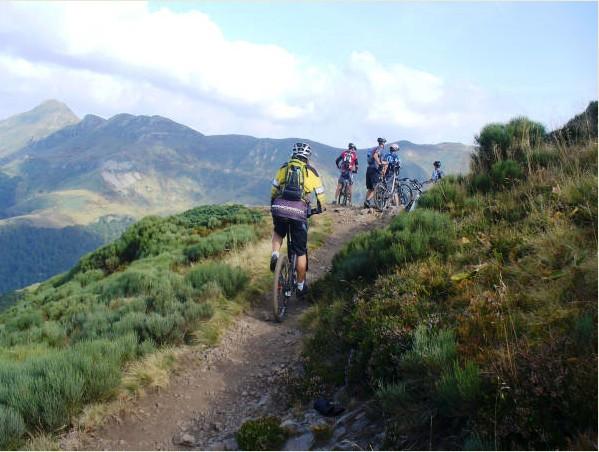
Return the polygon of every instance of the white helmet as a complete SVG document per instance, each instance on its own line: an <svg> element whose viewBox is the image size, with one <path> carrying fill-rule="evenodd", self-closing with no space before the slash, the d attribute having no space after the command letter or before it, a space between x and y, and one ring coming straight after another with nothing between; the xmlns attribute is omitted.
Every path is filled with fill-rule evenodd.
<svg viewBox="0 0 599 452"><path fill-rule="evenodd" d="M389 148L391 152L397 152L399 149L399 145L395 143L391 144Z"/></svg>
<svg viewBox="0 0 599 452"><path fill-rule="evenodd" d="M292 153L293 157L302 157L306 159L308 159L311 155L311 148L309 144L299 142L293 145Z"/></svg>

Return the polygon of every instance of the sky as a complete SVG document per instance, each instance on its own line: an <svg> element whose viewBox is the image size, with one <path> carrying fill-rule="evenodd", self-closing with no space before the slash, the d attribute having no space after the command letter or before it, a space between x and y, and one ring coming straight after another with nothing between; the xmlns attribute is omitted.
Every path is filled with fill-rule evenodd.
<svg viewBox="0 0 599 452"><path fill-rule="evenodd" d="M107 117L120 113L163 115L208 135L234 133L273 138L294 137L308 138L341 148L350 140L360 147L372 144L378 136L421 143L457 141L469 144L483 125L524 115L541 122L549 129L559 126L597 99L597 2L394 2L390 1L268 2L138 2L0 2L0 119L28 110L50 97L66 103L79 117L89 113Z"/></svg>

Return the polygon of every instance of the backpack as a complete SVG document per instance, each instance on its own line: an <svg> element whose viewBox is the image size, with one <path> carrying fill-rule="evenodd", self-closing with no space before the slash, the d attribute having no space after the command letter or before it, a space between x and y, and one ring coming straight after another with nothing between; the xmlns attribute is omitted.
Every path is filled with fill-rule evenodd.
<svg viewBox="0 0 599 452"><path fill-rule="evenodd" d="M368 165L374 165L376 162L373 156L376 150L377 152L378 150L378 148L374 148L370 150L369 150L367 154L367 161Z"/></svg>
<svg viewBox="0 0 599 452"><path fill-rule="evenodd" d="M352 157L351 152L347 151L343 153L343 156L341 164L341 169L344 171L348 171L351 167Z"/></svg>
<svg viewBox="0 0 599 452"><path fill-rule="evenodd" d="M282 198L289 201L299 201L303 200L304 192L304 177L305 165L293 160L288 163L284 185L282 193Z"/></svg>

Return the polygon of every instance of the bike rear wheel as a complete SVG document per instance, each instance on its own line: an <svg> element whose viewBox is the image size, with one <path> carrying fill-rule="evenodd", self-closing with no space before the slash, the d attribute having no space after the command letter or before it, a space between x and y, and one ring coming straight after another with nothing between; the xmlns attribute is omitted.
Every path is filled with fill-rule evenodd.
<svg viewBox="0 0 599 452"><path fill-rule="evenodd" d="M347 206L349 196L348 195L349 188L349 184L345 182L342 185L341 190L339 195L338 204L343 206Z"/></svg>
<svg viewBox="0 0 599 452"><path fill-rule="evenodd" d="M274 280L272 302L272 306L274 318L279 322L282 322L286 314L289 299L292 291L290 274L291 266L287 255L282 255L278 259L274 274Z"/></svg>

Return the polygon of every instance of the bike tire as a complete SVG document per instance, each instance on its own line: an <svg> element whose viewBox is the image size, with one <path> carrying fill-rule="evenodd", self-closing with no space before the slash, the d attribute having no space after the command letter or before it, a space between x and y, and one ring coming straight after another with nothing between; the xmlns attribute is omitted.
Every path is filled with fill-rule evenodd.
<svg viewBox="0 0 599 452"><path fill-rule="evenodd" d="M278 322L282 322L286 314L288 303L290 297L286 296L285 292L291 292L292 288L288 287L290 278L290 263L287 255L281 255L278 260L275 268L272 299L272 306L274 318Z"/></svg>
<svg viewBox="0 0 599 452"><path fill-rule="evenodd" d="M399 191L400 199L405 210L406 209L407 209L409 205L412 201L413 195L411 188L406 184L401 183L399 187Z"/></svg>
<svg viewBox="0 0 599 452"><path fill-rule="evenodd" d="M387 207L388 199L387 194L387 190L383 183L378 183L375 187L375 191L374 200L375 206L378 210L383 211Z"/></svg>

